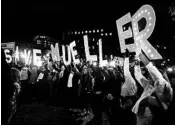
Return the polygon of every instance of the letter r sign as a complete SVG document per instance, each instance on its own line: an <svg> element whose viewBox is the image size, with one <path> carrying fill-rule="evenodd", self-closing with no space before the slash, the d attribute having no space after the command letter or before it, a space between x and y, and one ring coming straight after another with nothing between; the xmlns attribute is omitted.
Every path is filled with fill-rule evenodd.
<svg viewBox="0 0 175 125"><path fill-rule="evenodd" d="M120 44L121 52L124 53L127 47L130 52L134 52L138 49L142 50L150 60L161 59L162 59L162 57L153 46L149 43L147 39L150 37L154 29L156 18L154 10L150 5L143 5L133 16L131 19L130 13L127 14L121 18L116 21L117 25L117 27L119 39ZM126 31L125 32L122 28L122 26L131 21L132 23L132 29L134 37L134 44L125 45L125 39L132 37L132 34L131 29L129 29ZM140 31L140 24L138 23L141 19L145 19L146 20L146 24L145 28Z"/></svg>

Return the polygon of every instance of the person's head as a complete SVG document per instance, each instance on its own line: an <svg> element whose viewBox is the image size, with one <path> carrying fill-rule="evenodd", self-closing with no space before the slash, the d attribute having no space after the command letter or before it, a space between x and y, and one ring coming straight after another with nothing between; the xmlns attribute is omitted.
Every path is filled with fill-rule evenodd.
<svg viewBox="0 0 175 125"><path fill-rule="evenodd" d="M87 66L85 64L83 67L83 74L87 74L88 73Z"/></svg>
<svg viewBox="0 0 175 125"><path fill-rule="evenodd" d="M61 67L61 71L64 71L65 69L65 65L62 65Z"/></svg>
<svg viewBox="0 0 175 125"><path fill-rule="evenodd" d="M38 67L34 66L32 68L33 71L37 72L37 68Z"/></svg>

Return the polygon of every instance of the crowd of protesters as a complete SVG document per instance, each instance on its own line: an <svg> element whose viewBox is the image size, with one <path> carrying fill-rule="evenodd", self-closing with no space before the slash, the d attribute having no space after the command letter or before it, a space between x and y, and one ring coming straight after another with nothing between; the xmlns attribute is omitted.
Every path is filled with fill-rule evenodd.
<svg viewBox="0 0 175 125"><path fill-rule="evenodd" d="M173 102L173 89L172 87L175 83L170 81L165 71L159 69L141 53L137 54L131 61L131 59L127 50L124 56L124 62L123 66L119 66L115 65L115 67L108 65L99 67L96 61L96 66L88 62L82 62L78 65L73 63L67 67L63 62L53 62L45 63L40 67L32 65L28 66L24 65L19 65L15 67L9 67L5 62L2 55L2 80L2 84L8 84L8 101L8 116L9 122L17 106L26 103L30 103L35 102L42 103L46 101L52 102L70 109L78 108L87 110L92 112L94 116L91 121L94 121L98 125L104 124L104 122L111 125L115 124L130 125L156 125L159 123L165 124L166 122L161 121L169 109ZM130 65L131 63L135 65Z"/></svg>

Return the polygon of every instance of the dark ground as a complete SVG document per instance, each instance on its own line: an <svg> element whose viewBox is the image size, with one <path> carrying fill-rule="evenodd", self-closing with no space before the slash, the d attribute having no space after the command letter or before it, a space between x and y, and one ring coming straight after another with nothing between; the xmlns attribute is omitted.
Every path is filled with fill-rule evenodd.
<svg viewBox="0 0 175 125"><path fill-rule="evenodd" d="M70 111L67 109L61 107L49 106L46 104L40 104L35 102L31 104L24 104L17 108L16 114L13 117L11 121L10 125L30 125L28 124L37 125L71 125L77 124L75 122L76 117L75 119L74 116L72 116Z"/></svg>
<svg viewBox="0 0 175 125"><path fill-rule="evenodd" d="M60 105L57 105L55 102L47 101L40 103L33 101L33 102L29 104L22 104L19 106L18 107L15 114L14 115L11 120L10 125L81 125L83 122L83 120L77 120L80 118L84 118L86 117L82 117L75 112L79 112L83 113L82 109L74 108L70 108L64 107ZM163 119L163 123L160 125L173 125L175 124L174 120L174 116L173 114L175 113L174 104L174 100L169 108L168 112L165 113L162 118ZM94 125L96 122L90 118L89 118L91 122L90 122L86 125ZM74 111L74 112L69 109L73 109L77 111ZM84 122L85 124L85 121Z"/></svg>

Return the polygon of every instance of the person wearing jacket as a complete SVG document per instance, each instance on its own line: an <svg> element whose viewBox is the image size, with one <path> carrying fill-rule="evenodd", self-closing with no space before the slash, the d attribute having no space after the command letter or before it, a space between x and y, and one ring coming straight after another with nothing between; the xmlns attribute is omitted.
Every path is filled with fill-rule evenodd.
<svg viewBox="0 0 175 125"><path fill-rule="evenodd" d="M146 66L151 77L153 81L154 82L152 82L144 77L141 72L140 66L137 63L135 66L135 77L139 83L140 83L144 90L141 96L138 100L134 106L132 110L136 115L137 119L137 125L143 125L147 124L149 125L154 124L162 118L157 114L161 114L161 111L166 111L172 100L173 92L170 84L163 76L160 72L143 54L139 54L139 57L141 60ZM159 118L159 120L157 119L155 118ZM158 112L160 113L155 113Z"/></svg>
<svg viewBox="0 0 175 125"><path fill-rule="evenodd" d="M122 86L121 87L121 96L123 99L124 100L125 100L122 107L124 108L131 107L133 104L133 99L132 99L136 94L137 90L137 86L135 81L131 74L129 67L129 52L130 51L126 50L126 56L124 60L124 64L123 68L124 72L124 82Z"/></svg>
<svg viewBox="0 0 175 125"><path fill-rule="evenodd" d="M135 102L135 99L137 91L137 86L135 81L131 74L129 67L129 52L126 48L126 51L124 61L123 70L124 78L124 82L121 86L121 94L120 92L121 97L121 101L122 113L121 112L122 117L121 120L124 125L126 125L132 122L134 117L133 112L132 114L131 109ZM127 119L129 120L124 120Z"/></svg>
<svg viewBox="0 0 175 125"><path fill-rule="evenodd" d="M8 109L8 123L10 123L12 117L16 111L16 108L18 104L18 97L21 90L20 81L20 71L16 68L12 67L10 71L11 80L13 84L14 89L13 90L13 95L10 100L10 103Z"/></svg>

